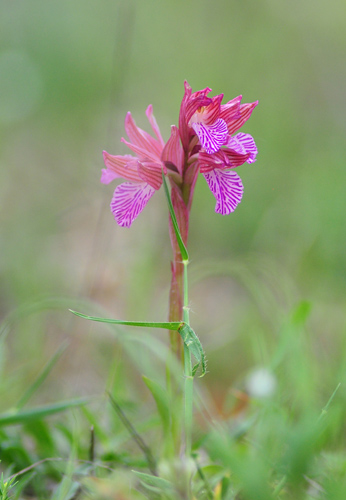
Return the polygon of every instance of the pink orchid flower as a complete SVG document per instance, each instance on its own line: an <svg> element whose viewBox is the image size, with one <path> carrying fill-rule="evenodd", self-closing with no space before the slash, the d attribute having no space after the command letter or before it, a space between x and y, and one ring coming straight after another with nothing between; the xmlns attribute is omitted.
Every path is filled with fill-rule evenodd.
<svg viewBox="0 0 346 500"><path fill-rule="evenodd" d="M251 164L256 160L257 150L254 140L249 134L239 133L233 136L249 118L258 101L247 104L240 104L242 96L237 97L223 105L221 104L223 93L210 99L207 95L211 91L210 87L192 94L191 87L185 81L185 92L180 111L179 124L181 139L185 151L188 155L190 164L194 160L198 161L199 170L203 175L217 201L215 211L224 215L232 213L243 198L243 185L239 176L232 169L246 162Z"/></svg>
<svg viewBox="0 0 346 500"><path fill-rule="evenodd" d="M125 130L130 140L120 139L137 155L111 155L104 150L103 156L106 169L102 170L101 182L107 184L118 178L123 178L127 181L116 187L111 203L111 210L117 223L123 227L130 227L132 223L142 211L150 199L161 186L162 182L162 171L167 172L166 165L178 172L182 170L183 151L179 143L179 136L178 129L173 126L171 136L166 145L163 140L159 128L153 115L151 104L146 110L146 114L156 138L136 126L130 112L127 113L125 120Z"/></svg>

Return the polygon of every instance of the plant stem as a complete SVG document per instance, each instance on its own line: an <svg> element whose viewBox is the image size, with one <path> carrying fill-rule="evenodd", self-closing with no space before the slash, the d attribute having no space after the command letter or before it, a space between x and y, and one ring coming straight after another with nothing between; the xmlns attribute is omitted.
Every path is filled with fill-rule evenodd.
<svg viewBox="0 0 346 500"><path fill-rule="evenodd" d="M192 369L191 356L188 348L184 344L184 358L185 392L185 452L187 457L191 457L192 443L192 426L193 404L193 382Z"/></svg>
<svg viewBox="0 0 346 500"><path fill-rule="evenodd" d="M191 205L193 189L195 184L197 170L190 167L186 171L180 186L171 181L171 194L169 194L165 178L163 173L163 182L170 212L169 227L174 259L172 265L172 277L170 295L169 322L182 321L189 327L188 283L187 268L189 259L186 246L188 237L189 215ZM184 343L183 359L185 380L184 387L184 445L186 457L191 457L192 443L193 394L193 374L191 356L189 347ZM171 350L180 360L181 356L181 344L171 335ZM180 390L170 392L179 402L181 401ZM171 380L169 371L167 371L167 387L172 390ZM172 425L173 437L174 435L174 428Z"/></svg>
<svg viewBox="0 0 346 500"><path fill-rule="evenodd" d="M167 390L170 395L171 407L171 426L172 438L174 443L175 453L178 454L181 446L181 438L182 426L181 415L183 403L183 399L182 388L178 378L172 376L169 363L166 363L166 378ZM170 322L182 321L183 317L183 273L182 275L183 268L181 255L176 246L172 245L174 258L172 265L172 276L169 299L169 314L168 318ZM180 362L183 358L182 351L182 343L180 335L175 331L169 331L170 346L171 352Z"/></svg>
<svg viewBox="0 0 346 500"><path fill-rule="evenodd" d="M191 457L192 443L192 430L193 408L193 381L192 370L191 355L188 348L184 343L184 358L185 394L185 409L184 413L185 419L185 452L187 457ZM189 326L189 317L188 294L188 282L187 269L188 261L183 261L184 269L184 295L183 318L184 322Z"/></svg>

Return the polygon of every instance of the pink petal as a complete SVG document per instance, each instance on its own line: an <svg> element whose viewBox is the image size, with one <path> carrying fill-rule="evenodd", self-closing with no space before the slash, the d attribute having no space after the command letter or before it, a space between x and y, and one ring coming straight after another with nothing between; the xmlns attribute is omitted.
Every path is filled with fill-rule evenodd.
<svg viewBox="0 0 346 500"><path fill-rule="evenodd" d="M234 136L229 138L227 145L229 148L233 149L242 154L246 153L250 154L248 159L246 160L249 164L255 162L258 151L254 140L251 135L242 133L238 133L238 134Z"/></svg>
<svg viewBox="0 0 346 500"><path fill-rule="evenodd" d="M228 168L234 168L239 166L245 163L249 159L250 155L250 153L246 152L242 154L228 148L223 148L223 150L226 160L226 164Z"/></svg>
<svg viewBox="0 0 346 500"><path fill-rule="evenodd" d="M201 91L199 92L195 92L186 104L186 108L185 119L188 125L190 121L195 112L200 108L206 107L212 104L212 99L205 96L203 92ZM204 89L207 90L211 90L209 89Z"/></svg>
<svg viewBox="0 0 346 500"><path fill-rule="evenodd" d="M100 182L104 184L108 184L114 180L115 179L121 177L120 175L115 172L108 169L102 169L102 172Z"/></svg>
<svg viewBox="0 0 346 500"><path fill-rule="evenodd" d="M200 152L198 156L198 161L200 172L204 174L209 172L215 169L222 169L227 167L227 159L224 154L223 150L219 150L219 151L211 155L203 151Z"/></svg>
<svg viewBox="0 0 346 500"><path fill-rule="evenodd" d="M121 138L121 142L122 142L128 146L131 150L137 154L140 160L150 160L155 162L159 162L160 160L161 150L159 154L155 151L145 148L141 147L136 144L131 143L127 141L123 138Z"/></svg>
<svg viewBox="0 0 346 500"><path fill-rule="evenodd" d="M153 157L157 159L160 155L162 150L162 145L148 133L136 126L135 121L134 121L130 112L128 112L125 119L125 130L129 138L132 145L138 148L143 151L143 155L151 158Z"/></svg>
<svg viewBox="0 0 346 500"><path fill-rule="evenodd" d="M192 97L194 98L202 96L205 97L213 90L207 86L206 88L196 92L192 93Z"/></svg>
<svg viewBox="0 0 346 500"><path fill-rule="evenodd" d="M219 117L225 120L228 126L232 123L232 122L240 117L240 104L242 97L242 95L240 95L235 98L231 100L226 104L220 106L220 113Z"/></svg>
<svg viewBox="0 0 346 500"><path fill-rule="evenodd" d="M183 165L184 157L184 152L182 147L180 141L179 131L177 127L173 125L171 128L171 135L164 148L162 152L161 159L163 163L167 162L174 165L177 169L180 174L182 174Z"/></svg>
<svg viewBox="0 0 346 500"><path fill-rule="evenodd" d="M222 148L217 152L210 155L203 151L200 152L198 156L198 161L201 174L202 173L207 173L211 171L216 168L222 170L231 168L235 168L245 163L249 159L250 153L245 152L242 154L228 148Z"/></svg>
<svg viewBox="0 0 346 500"><path fill-rule="evenodd" d="M146 115L155 134L158 140L162 147L163 148L165 144L155 118L153 114L153 108L150 104L146 110Z"/></svg>
<svg viewBox="0 0 346 500"><path fill-rule="evenodd" d="M212 102L203 110L203 123L210 126L211 125L219 118L220 110L220 105L223 98L223 94L218 95L212 98Z"/></svg>
<svg viewBox="0 0 346 500"><path fill-rule="evenodd" d="M118 224L123 227L130 227L132 223L141 212L155 192L155 189L148 184L143 182L144 183L122 183L115 189L111 204L111 210Z"/></svg>
<svg viewBox="0 0 346 500"><path fill-rule="evenodd" d="M242 142L237 139L237 136L230 136L228 137L227 146L228 148L237 153L245 155L246 154L246 150L244 144L243 146Z"/></svg>
<svg viewBox="0 0 346 500"><path fill-rule="evenodd" d="M162 171L163 165L155 163L143 161L138 161L138 173L141 179L147 183L156 190L160 188L162 184Z"/></svg>
<svg viewBox="0 0 346 500"><path fill-rule="evenodd" d="M225 215L229 214L233 212L242 199L243 191L243 185L241 180L235 171L224 171L217 169L215 169L209 173L203 174L211 190L217 201L215 209L215 212Z"/></svg>
<svg viewBox="0 0 346 500"><path fill-rule="evenodd" d="M209 105L212 101L207 95L211 90L210 88L206 88L200 91L198 91L192 94L192 90L190 86L186 80L184 83L185 90L180 109L179 118L179 131L183 147L186 152L189 145L190 138L193 133L188 125L193 115L197 110L200 107Z"/></svg>
<svg viewBox="0 0 346 500"><path fill-rule="evenodd" d="M254 108L258 105L258 101L256 101L252 103L241 104L239 109L240 113L239 117L233 120L227 122L228 130L229 134L231 135L241 128L243 125L250 117ZM221 115L223 113L220 113L220 117Z"/></svg>
<svg viewBox="0 0 346 500"><path fill-rule="evenodd" d="M120 155L111 155L105 151L103 151L104 162L107 168L102 170L101 182L105 184L109 183L116 178L122 177L127 180L136 181L142 181L138 173L138 159L130 155L118 156Z"/></svg>
<svg viewBox="0 0 346 500"><path fill-rule="evenodd" d="M191 125L195 131L198 136L201 146L205 149L207 153L211 154L217 152L223 144L225 144L227 138L228 132L227 126L225 120L219 119L212 125L204 125L203 123L193 122Z"/></svg>

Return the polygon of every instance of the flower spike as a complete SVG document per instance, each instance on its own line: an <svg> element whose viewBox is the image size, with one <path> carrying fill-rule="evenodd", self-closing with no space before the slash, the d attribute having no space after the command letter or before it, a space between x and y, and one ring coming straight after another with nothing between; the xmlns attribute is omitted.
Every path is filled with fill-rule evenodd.
<svg viewBox="0 0 346 500"><path fill-rule="evenodd" d="M179 128L172 125L170 138L165 144L153 113L152 105L147 106L146 115L155 136L148 133L137 126L130 112L125 117L125 130L129 139L120 139L135 155L112 155L104 150L103 155L106 168L102 170L101 182L107 184L120 177L126 181L115 189L110 208L119 226L129 227L145 207L149 200L162 184L162 172L170 177L172 188L172 201L180 203L180 225L184 218L188 218L184 224L187 238L188 219L196 180L199 172L203 175L216 200L216 212L224 215L233 212L242 199L243 191L242 181L233 170L244 163L254 164L258 152L255 142L251 135L238 131L250 117L258 101L241 104L242 95L238 96L222 105L223 93L209 98L211 89L207 87L199 91L193 92L191 87L185 80L184 85L185 90L180 109L179 120Z"/></svg>

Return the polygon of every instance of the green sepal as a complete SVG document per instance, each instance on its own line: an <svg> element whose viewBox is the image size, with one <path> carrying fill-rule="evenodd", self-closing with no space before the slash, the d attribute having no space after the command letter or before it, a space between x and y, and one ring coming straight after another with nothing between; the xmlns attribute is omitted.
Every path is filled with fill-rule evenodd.
<svg viewBox="0 0 346 500"><path fill-rule="evenodd" d="M162 170L162 176L164 189L166 197L168 202L169 210L172 222L177 240L183 261L188 261L189 259L188 253L181 236L179 228L172 203L164 173Z"/></svg>

